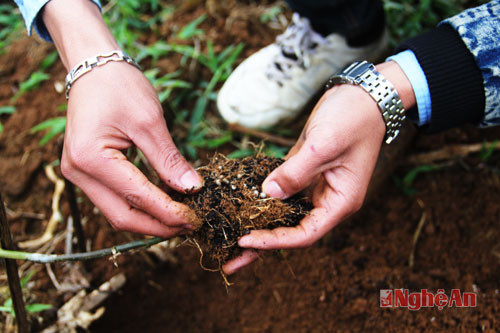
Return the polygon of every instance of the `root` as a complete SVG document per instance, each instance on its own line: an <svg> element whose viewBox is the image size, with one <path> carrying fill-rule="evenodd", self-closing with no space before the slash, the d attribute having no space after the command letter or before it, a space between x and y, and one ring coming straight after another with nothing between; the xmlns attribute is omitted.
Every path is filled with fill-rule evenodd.
<svg viewBox="0 0 500 333"><path fill-rule="evenodd" d="M265 197L262 192L262 184L269 173L281 164L282 160L259 155L263 146L255 146L257 157L249 157L239 160L229 159L221 155L214 156L208 165L197 169L205 181L205 186L201 191L187 195L172 196L176 200L182 202L192 208L204 223L201 227L190 235L190 241L200 252L200 267L205 270L214 272L221 270L222 265L239 255L242 251L238 246L238 240L251 230L266 229L272 229L278 227L295 227L313 206L305 196L300 194L285 201ZM204 260L211 267L205 267ZM220 269L215 269L218 262Z"/></svg>
<svg viewBox="0 0 500 333"><path fill-rule="evenodd" d="M190 241L195 244L200 253L200 257L199 262L200 266L203 270L211 272L215 272L220 271L220 268L216 269L209 268L204 266L203 263L203 259L204 253L196 239L192 238Z"/></svg>
<svg viewBox="0 0 500 333"><path fill-rule="evenodd" d="M48 164L44 169L47 176L55 185L54 192L52 198L52 214L49 220L45 231L43 235L37 239L21 242L17 245L22 249L29 248L36 248L41 246L49 241L53 238L54 232L56 228L58 223L63 220L63 218L59 208L59 204L61 196L64 191L65 186L65 182L56 175L52 164Z"/></svg>
<svg viewBox="0 0 500 333"><path fill-rule="evenodd" d="M226 289L226 292L229 293L228 287L232 285L233 285L233 284L229 282L226 276L221 268L219 268L219 271L224 281Z"/></svg>
<svg viewBox="0 0 500 333"><path fill-rule="evenodd" d="M192 242L196 247L200 253L200 257L199 262L201 268L206 271L213 272L219 272L223 278L226 289L227 293L228 291L228 287L232 285L228 280L222 269L222 265L219 259L219 267L216 269L209 268L205 266L204 267L203 261L204 253L196 239L192 238L188 240L190 241L188 242Z"/></svg>

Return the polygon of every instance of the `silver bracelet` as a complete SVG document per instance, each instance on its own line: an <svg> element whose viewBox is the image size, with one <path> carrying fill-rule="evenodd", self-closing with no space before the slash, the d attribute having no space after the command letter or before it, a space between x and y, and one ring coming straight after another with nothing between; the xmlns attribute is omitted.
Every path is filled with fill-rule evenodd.
<svg viewBox="0 0 500 333"><path fill-rule="evenodd" d="M66 76L65 81L66 99L69 99L69 94L71 87L76 80L85 74L91 71L95 67L104 65L111 61L124 61L132 65L133 65L141 71L141 67L128 55L124 52L120 50L115 50L108 53L96 55L96 56L89 58L72 68Z"/></svg>

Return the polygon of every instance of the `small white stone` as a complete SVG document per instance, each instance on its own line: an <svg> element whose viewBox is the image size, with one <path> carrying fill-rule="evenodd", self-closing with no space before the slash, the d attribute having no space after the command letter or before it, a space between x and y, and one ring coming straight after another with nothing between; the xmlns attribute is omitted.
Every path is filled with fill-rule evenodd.
<svg viewBox="0 0 500 333"><path fill-rule="evenodd" d="M237 174L237 178L240 179L242 178L242 174Z"/></svg>
<svg viewBox="0 0 500 333"><path fill-rule="evenodd" d="M218 166L218 169L221 170L222 168L222 166Z"/></svg>
<svg viewBox="0 0 500 333"><path fill-rule="evenodd" d="M231 185L231 189L234 190L236 190L236 186L235 185Z"/></svg>
<svg viewBox="0 0 500 333"><path fill-rule="evenodd" d="M244 183L243 186L245 188L247 188L247 184Z"/></svg>
<svg viewBox="0 0 500 333"><path fill-rule="evenodd" d="M252 192L254 193L253 194L258 197L259 196L259 192L256 190Z"/></svg>
<svg viewBox="0 0 500 333"><path fill-rule="evenodd" d="M267 197L266 193L262 192L260 194L260 198L264 199L265 198Z"/></svg>
<svg viewBox="0 0 500 333"><path fill-rule="evenodd" d="M65 89L65 87L63 83L64 82L58 81L57 81L54 83L54 87L57 93L63 93Z"/></svg>
<svg viewBox="0 0 500 333"><path fill-rule="evenodd" d="M220 179L216 179L215 181L216 185L220 186L221 184L221 183Z"/></svg>

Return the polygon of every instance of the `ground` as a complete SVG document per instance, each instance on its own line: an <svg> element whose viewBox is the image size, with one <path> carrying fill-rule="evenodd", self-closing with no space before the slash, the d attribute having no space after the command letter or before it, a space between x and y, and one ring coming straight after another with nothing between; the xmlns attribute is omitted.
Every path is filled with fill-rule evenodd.
<svg viewBox="0 0 500 333"><path fill-rule="evenodd" d="M410 156L458 143L467 144L498 140L500 128L482 130L466 126L435 135L419 135L396 161L398 167L356 215L343 223L312 248L262 254L261 260L229 278L233 285L226 289L221 275L200 269L198 249L182 246L173 250L174 260L163 263L143 252L117 257L118 268L107 258L91 261L83 274L90 282L90 290L119 272L126 273L127 283L119 293L110 297L105 303L106 313L89 329L94 332L223 331L378 331L421 331L425 329L445 331L500 331L500 154L496 151L488 158L479 154L449 159L436 170L419 174L411 185L401 186L400 180L416 167L410 163ZM54 83L63 81L66 72L59 62L50 68L51 78L43 83L39 89L26 93L15 102L16 113L1 118L5 130L0 136L0 189L8 208L15 212L40 213L50 217L53 185L44 174L43 165L58 159L60 138L40 148L39 142L44 133L31 133L30 129L45 119L65 115L56 108L65 102L64 95L56 91ZM242 2L234 12L233 25L227 26L227 14L214 12L202 26L217 49L244 41L246 46L240 59L270 42L277 32L260 23L255 5ZM0 105L8 105L20 82L24 82L53 48L35 38L24 38L13 43L0 60ZM443 288L447 294L454 288L478 293L478 303L476 308L434 308L411 311L405 308L383 309L379 306L379 289L399 289L415 291L426 288L433 292ZM139 237L114 231L83 194L78 192L79 202L85 221L84 230L91 249L109 247ZM23 270L36 269L30 288L30 300L60 307L73 293L56 291L44 265L23 265ZM39 236L47 223L13 213L9 221L16 242ZM183 26L211 8L193 1L194 5L185 7L161 29L167 36L175 25ZM179 63L178 56L159 59L157 66L172 72ZM66 280L70 267L55 263L52 267L59 281ZM38 328L54 321L54 311L45 311L41 316L44 321ZM424 225L415 246L413 239L420 221ZM61 211L66 218L70 212L64 196ZM56 254L64 251L64 241L54 244ZM218 118L211 105L209 116ZM414 259L410 269L410 256L413 251ZM202 152L202 157L214 152ZM60 224L58 232L66 227Z"/></svg>

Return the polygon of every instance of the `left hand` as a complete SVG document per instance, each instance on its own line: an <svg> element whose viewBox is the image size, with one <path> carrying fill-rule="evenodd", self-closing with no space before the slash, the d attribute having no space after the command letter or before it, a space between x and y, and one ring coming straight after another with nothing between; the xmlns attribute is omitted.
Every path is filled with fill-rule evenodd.
<svg viewBox="0 0 500 333"><path fill-rule="evenodd" d="M238 243L240 247L252 249L265 250L299 248L310 246L343 220L358 210L362 206L371 176L375 167L385 132L385 125L377 104L360 86L342 85L333 88L326 92L315 107L298 141L287 156L285 162L268 176L263 185L264 192L275 198L285 199L300 191L307 189L312 195L313 210L300 223L297 227L289 228L282 227L271 230L256 230L241 238ZM416 102L411 85L397 64L391 62L378 66L379 70L395 85L407 110ZM230 274L253 261L259 256L254 250L249 250L224 265L225 273Z"/></svg>

